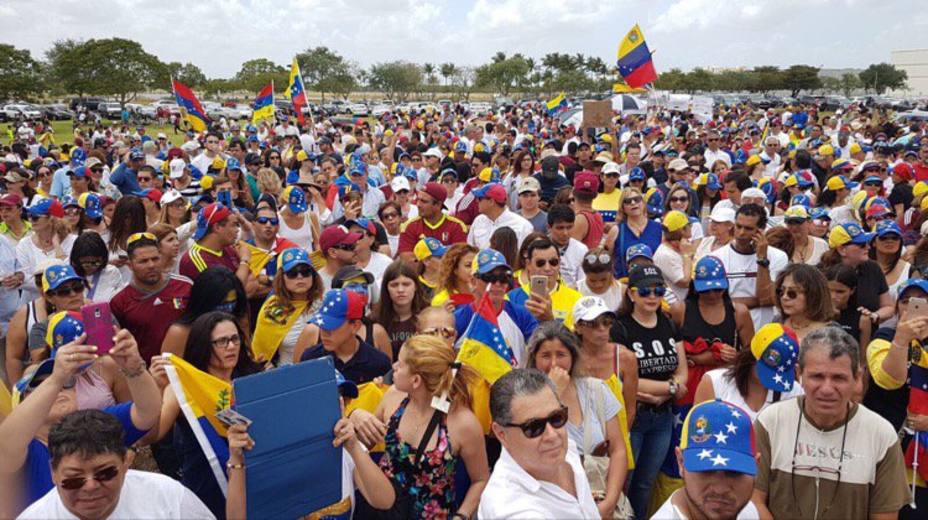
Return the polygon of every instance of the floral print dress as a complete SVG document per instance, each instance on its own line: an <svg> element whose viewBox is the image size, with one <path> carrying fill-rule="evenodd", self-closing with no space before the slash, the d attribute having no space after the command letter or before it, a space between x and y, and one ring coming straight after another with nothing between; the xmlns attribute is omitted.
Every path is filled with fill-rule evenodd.
<svg viewBox="0 0 928 520"><path fill-rule="evenodd" d="M454 474L456 459L452 452L447 427L443 419L437 427L437 444L433 450L424 452L418 464L415 464L417 446L413 446L401 439L398 433L399 422L409 401L406 397L391 418L385 438L385 453L380 462L380 467L390 479L413 498L413 506L414 518L445 519L449 517L455 504Z"/></svg>

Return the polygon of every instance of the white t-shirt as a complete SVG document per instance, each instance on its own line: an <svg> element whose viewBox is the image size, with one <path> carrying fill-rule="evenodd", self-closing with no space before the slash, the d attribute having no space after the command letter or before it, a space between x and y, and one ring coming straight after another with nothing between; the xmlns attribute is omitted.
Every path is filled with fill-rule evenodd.
<svg viewBox="0 0 928 520"><path fill-rule="evenodd" d="M688 520L688 517L672 503L673 496L683 491L679 490L674 492L660 508L651 516L651 520ZM752 520L759 519L759 513L753 503L749 501L738 514L736 520Z"/></svg>
<svg viewBox="0 0 928 520"><path fill-rule="evenodd" d="M570 237L567 247L560 254L560 273L567 285L573 288L577 287L579 281L585 277L582 268L583 259L588 251L588 247L584 243Z"/></svg>
<svg viewBox="0 0 928 520"><path fill-rule="evenodd" d="M380 287L386 268L393 262L392 258L382 253L371 251L371 257L367 265L362 268L365 271L371 273L374 277L376 287Z"/></svg>
<svg viewBox="0 0 928 520"><path fill-rule="evenodd" d="M123 279L120 269L111 264L107 264L102 271L98 273L98 276L92 276L85 278L89 287L86 293L87 298L94 302L108 302L121 290L128 284L128 280Z"/></svg>
<svg viewBox="0 0 928 520"><path fill-rule="evenodd" d="M32 282L34 269L45 260L56 260L63 264L68 264L71 249L76 239L76 235L71 234L67 235L58 248L54 248L47 253L38 248L32 240L34 234L30 232L19 241L16 247L16 254L20 270L25 276L25 283L21 286L22 292L22 303L30 302L38 297L38 289Z"/></svg>
<svg viewBox="0 0 928 520"><path fill-rule="evenodd" d="M157 519L214 519L215 517L196 495L179 482L160 474L129 469L126 475L117 506L108 518L115 519L130 519L134 518ZM76 519L77 517L64 507L56 487L23 511L18 518L22 520Z"/></svg>
<svg viewBox="0 0 928 520"><path fill-rule="evenodd" d="M490 247L490 240L492 235L495 230L503 227L509 227L515 232L517 239L518 246L521 247L523 239L535 230L528 220L505 207L503 211L495 221L483 214L478 215L474 220L469 231L467 243L479 249L486 249Z"/></svg>
<svg viewBox="0 0 928 520"><path fill-rule="evenodd" d="M764 405L756 412L748 405L739 391L734 381L725 376L728 368L719 368L708 371L704 376L712 382L715 397L724 401L735 405L743 409L749 416L752 422L755 420L758 414L774 402L774 392L768 390ZM792 390L782 393L779 400L784 400L803 395L804 391L798 381L795 381Z"/></svg>
<svg viewBox="0 0 928 520"><path fill-rule="evenodd" d="M678 287L675 282L683 279L685 275L682 255L664 243L662 243L654 253L653 260L655 265L661 269L666 285L676 296L678 300L684 300L688 293L689 287Z"/></svg>
<svg viewBox="0 0 928 520"><path fill-rule="evenodd" d="M602 298L607 306L611 311L616 312L621 304L623 291L622 285L617 281L615 279L608 289L604 293L600 294L594 293L588 286L586 282L586 277L577 283L577 290L584 296L596 296Z"/></svg>
<svg viewBox="0 0 928 520"><path fill-rule="evenodd" d="M729 244L713 252L713 256L719 258L724 265L729 283L729 295L733 298L745 297L752 298L756 296L757 258L755 253L748 255L737 253L729 242ZM780 272L785 269L789 262L786 253L774 247L768 246L769 274L771 282L775 281ZM763 325L774 321L775 313L775 307L771 306L755 307L750 310L755 330L759 330Z"/></svg>

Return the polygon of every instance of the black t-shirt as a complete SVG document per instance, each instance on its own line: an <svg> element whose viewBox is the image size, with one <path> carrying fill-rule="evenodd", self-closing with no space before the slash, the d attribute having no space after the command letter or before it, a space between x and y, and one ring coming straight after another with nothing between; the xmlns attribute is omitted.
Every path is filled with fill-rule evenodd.
<svg viewBox="0 0 928 520"><path fill-rule="evenodd" d="M656 380L667 381L672 377L678 365L677 343L682 349L682 344L676 325L661 312L658 312L657 324L652 328L645 327L639 323L630 315L620 316L610 331L610 341L624 345L630 349L637 356L639 377Z"/></svg>
<svg viewBox="0 0 928 520"><path fill-rule="evenodd" d="M329 356L333 359L335 368L348 380L358 385L369 382L375 378L384 375L390 370L391 364L388 356L366 342L359 339L359 345L357 351L347 362L343 362L331 352L327 351L321 343L303 352L299 361L304 361Z"/></svg>
<svg viewBox="0 0 928 520"><path fill-rule="evenodd" d="M888 200L894 207L898 204L902 204L906 208L910 207L914 199L913 188L908 182L904 182L895 185L889 195Z"/></svg>
<svg viewBox="0 0 928 520"><path fill-rule="evenodd" d="M857 304L871 311L877 311L880 307L879 301L880 295L888 292L889 288L881 268L876 262L869 260L858 266L857 271L858 276L857 293Z"/></svg>

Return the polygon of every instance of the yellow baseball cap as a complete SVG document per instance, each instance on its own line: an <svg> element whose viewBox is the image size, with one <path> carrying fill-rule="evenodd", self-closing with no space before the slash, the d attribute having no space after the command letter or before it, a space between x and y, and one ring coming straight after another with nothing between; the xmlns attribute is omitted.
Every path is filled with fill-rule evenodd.
<svg viewBox="0 0 928 520"><path fill-rule="evenodd" d="M849 153L852 154L858 153L862 151L862 148L860 144L855 142L851 144L849 149Z"/></svg>
<svg viewBox="0 0 928 520"><path fill-rule="evenodd" d="M746 161L746 165L749 166L753 166L760 163L761 162L761 158L757 155L751 155Z"/></svg>
<svg viewBox="0 0 928 520"><path fill-rule="evenodd" d="M211 166L215 169L220 170L226 167L226 162L221 156L217 156L213 161Z"/></svg>
<svg viewBox="0 0 928 520"><path fill-rule="evenodd" d="M827 144L823 144L825 145L821 145L818 149L818 154L822 156L833 156L834 154L834 150L832 146Z"/></svg>
<svg viewBox="0 0 928 520"><path fill-rule="evenodd" d="M662 222L663 227L670 232L674 232L683 229L690 224L689 218L683 212L676 210L672 210L665 215Z"/></svg>
<svg viewBox="0 0 928 520"><path fill-rule="evenodd" d="M913 190L913 196L917 197L928 193L928 182L923 181L919 181L914 185Z"/></svg>

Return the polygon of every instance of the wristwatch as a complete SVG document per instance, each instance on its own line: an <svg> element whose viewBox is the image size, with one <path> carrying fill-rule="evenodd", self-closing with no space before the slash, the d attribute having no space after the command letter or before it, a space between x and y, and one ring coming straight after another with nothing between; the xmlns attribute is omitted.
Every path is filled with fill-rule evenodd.
<svg viewBox="0 0 928 520"><path fill-rule="evenodd" d="M759 267L768 268L769 268L770 264L770 260L765 258L766 259L757 259L756 263Z"/></svg>
<svg viewBox="0 0 928 520"><path fill-rule="evenodd" d="M678 388L678 384L674 378L672 378L668 381L669 385L669 393L671 396L675 396L677 392Z"/></svg>

